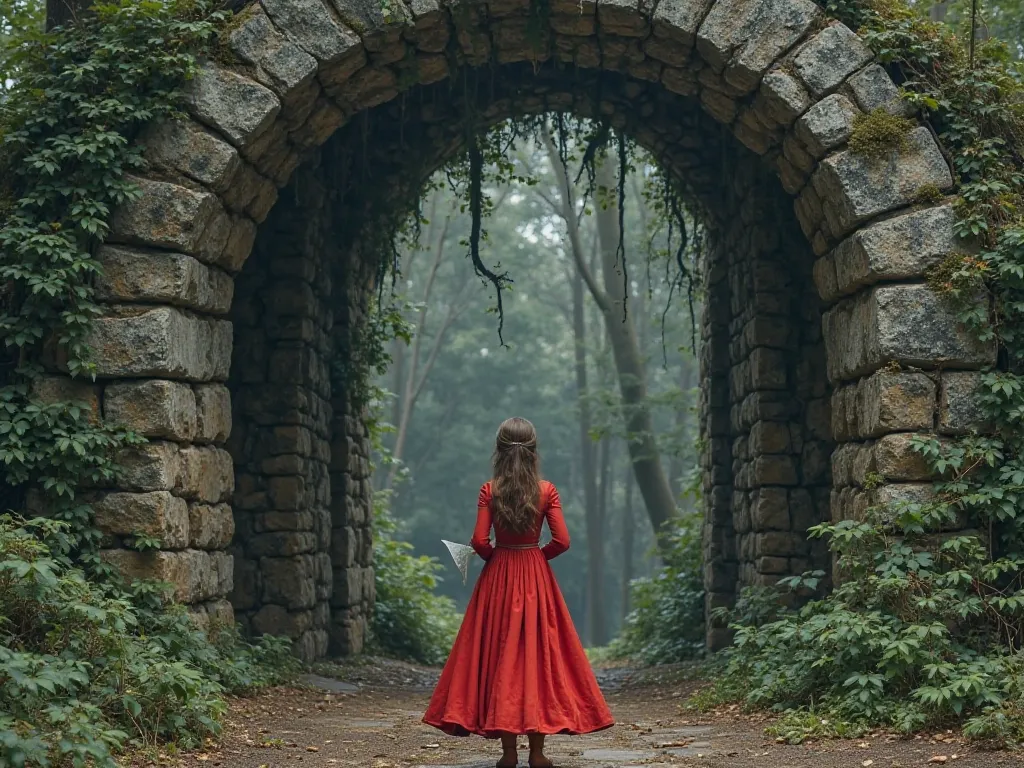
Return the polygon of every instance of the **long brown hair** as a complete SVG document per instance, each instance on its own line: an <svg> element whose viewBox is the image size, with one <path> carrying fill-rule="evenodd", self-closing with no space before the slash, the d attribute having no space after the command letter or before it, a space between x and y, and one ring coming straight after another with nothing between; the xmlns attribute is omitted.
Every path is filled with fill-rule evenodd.
<svg viewBox="0 0 1024 768"><path fill-rule="evenodd" d="M513 533L524 533L536 526L540 496L539 456L537 452L537 435L533 424L524 418L512 417L503 422L498 429L493 457L492 494L492 510L495 524Z"/></svg>

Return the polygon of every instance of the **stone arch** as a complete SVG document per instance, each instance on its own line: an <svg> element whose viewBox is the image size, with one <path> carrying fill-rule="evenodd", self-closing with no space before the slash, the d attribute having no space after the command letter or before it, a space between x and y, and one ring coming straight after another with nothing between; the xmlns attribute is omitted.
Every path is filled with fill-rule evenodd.
<svg viewBox="0 0 1024 768"><path fill-rule="evenodd" d="M359 650L373 597L367 434L353 396L329 374L332 357L345 360L375 278L365 242L376 221L417 194L424 177L460 148L467 111L480 125L527 113L561 111L607 118L642 144L687 186L707 216L712 242L703 270L707 291L702 327L702 415L707 606L729 605L740 588L827 563L827 552L806 542L805 528L828 517L852 516L872 496L864 481L871 471L897 482L880 493L924 494L926 476L907 448L914 431L960 432L969 425L971 391L994 352L975 343L924 284L923 271L954 249L951 205L915 206L922 189L951 190L951 172L927 126L918 126L884 159L865 158L846 147L856 116L875 109L903 112L896 86L852 32L827 18L810 0L581 0L388 3L387 14L371 0L263 0L243 10L225 34L222 60L204 62L187 95L190 119L157 127L143 138L149 163L140 199L115 212L111 236L98 255L106 270L98 291L109 307L93 333L104 413L153 438L129 458L123 485L100 502L99 521L111 537L105 556L127 571L168 579L200 617L237 615L254 630L290 634L304 658ZM163 538L165 550L145 555L118 548L118 538L142 527ZM711 625L708 645L720 647L727 633Z"/></svg>

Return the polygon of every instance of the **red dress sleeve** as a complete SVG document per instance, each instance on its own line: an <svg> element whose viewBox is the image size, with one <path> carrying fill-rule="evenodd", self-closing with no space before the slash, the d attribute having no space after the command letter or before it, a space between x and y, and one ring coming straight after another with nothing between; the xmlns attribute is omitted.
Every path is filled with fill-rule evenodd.
<svg viewBox="0 0 1024 768"><path fill-rule="evenodd" d="M490 533L492 525L492 520L490 508L491 494L491 485L489 481L482 486L478 498L477 519L470 545L483 560L489 560L493 552L493 547L490 542Z"/></svg>
<svg viewBox="0 0 1024 768"><path fill-rule="evenodd" d="M548 483L548 501L545 511L545 516L552 539L542 548L542 552L548 561L570 549L570 538L565 522L558 492L554 485Z"/></svg>

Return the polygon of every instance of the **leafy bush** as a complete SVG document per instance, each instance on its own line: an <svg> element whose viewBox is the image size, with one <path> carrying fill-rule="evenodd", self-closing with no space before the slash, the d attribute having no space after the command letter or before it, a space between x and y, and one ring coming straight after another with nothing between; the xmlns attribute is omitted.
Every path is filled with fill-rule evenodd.
<svg viewBox="0 0 1024 768"><path fill-rule="evenodd" d="M432 665L441 664L446 660L459 627L460 617L452 600L435 592L443 566L436 558L411 555L412 545L396 538L398 527L388 508L389 491L377 492L374 501L374 555L376 599L371 626L371 648L386 655Z"/></svg>
<svg viewBox="0 0 1024 768"><path fill-rule="evenodd" d="M702 568L701 523L699 516L688 516L665 534L664 566L654 577L634 580L631 586L632 610L620 635L611 643L608 653L613 657L630 658L646 664L672 663L692 658L701 652L704 642L704 597Z"/></svg>
<svg viewBox="0 0 1024 768"><path fill-rule="evenodd" d="M183 606L166 603L167 591L150 584L129 591L87 580L82 571L71 566L63 545L69 541L66 523L47 519L22 520L6 514L0 517L0 764L41 766L80 765L117 766L112 754L129 745L150 745L163 740L191 747L219 730L218 720L226 708L221 695L277 682L289 674L295 665L288 642L266 637L254 646L241 643L233 627L211 627L209 635L198 630Z"/></svg>
<svg viewBox="0 0 1024 768"><path fill-rule="evenodd" d="M949 522L955 510L948 502L940 501L880 505L870 508L864 521L846 521L818 526L812 534L830 537L846 577L828 597L795 610L780 608L777 594L760 599L760 622L738 623L734 648L730 650L721 690L755 705L800 711L811 707L831 721L864 726L883 724L907 732L968 716L966 732L980 737L1024 736L1024 661L1006 641L1018 633L1023 599L1018 583L1023 562L1016 555L991 559L978 537L972 535L940 536L933 533ZM783 580L782 587L798 590L821 573ZM795 740L805 734L792 725L786 735Z"/></svg>

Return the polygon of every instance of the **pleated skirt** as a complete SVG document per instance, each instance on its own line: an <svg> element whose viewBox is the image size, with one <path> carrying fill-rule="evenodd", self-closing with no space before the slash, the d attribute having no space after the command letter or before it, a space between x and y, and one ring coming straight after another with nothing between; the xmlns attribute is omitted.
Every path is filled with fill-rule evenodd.
<svg viewBox="0 0 1024 768"><path fill-rule="evenodd" d="M481 572L466 610L460 630L422 721L454 736L480 735L491 739L504 734L586 734L610 727L614 722L583 649L551 567L539 548L517 549L497 547Z"/></svg>

